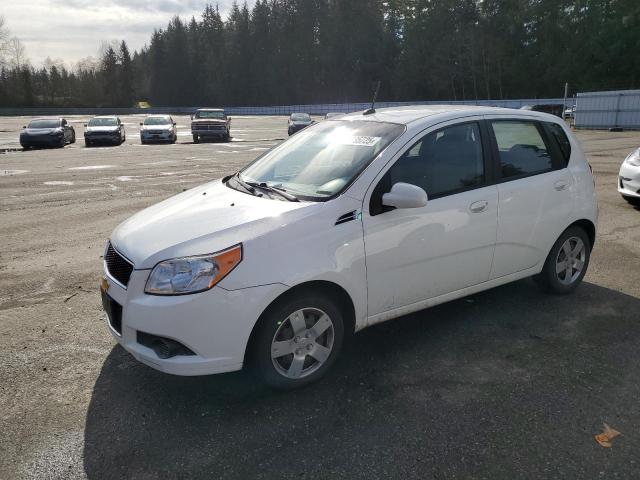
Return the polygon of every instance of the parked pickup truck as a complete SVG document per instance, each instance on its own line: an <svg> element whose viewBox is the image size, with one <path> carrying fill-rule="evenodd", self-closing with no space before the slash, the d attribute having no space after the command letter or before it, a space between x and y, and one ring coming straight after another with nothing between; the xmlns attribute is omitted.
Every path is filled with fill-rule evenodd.
<svg viewBox="0 0 640 480"><path fill-rule="evenodd" d="M195 113L191 115L191 130L194 143L199 143L201 138L219 138L227 142L230 137L230 129L231 121L226 115L223 109L204 108L198 109Z"/></svg>

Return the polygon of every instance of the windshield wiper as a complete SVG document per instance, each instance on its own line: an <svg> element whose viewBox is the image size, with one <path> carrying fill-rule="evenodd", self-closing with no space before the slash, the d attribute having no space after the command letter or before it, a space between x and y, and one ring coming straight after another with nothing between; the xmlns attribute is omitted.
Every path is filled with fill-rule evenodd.
<svg viewBox="0 0 640 480"><path fill-rule="evenodd" d="M240 172L237 172L236 174L231 177L242 187L248 192L253 195L256 195L256 190L251 184L244 181L240 176Z"/></svg>
<svg viewBox="0 0 640 480"><path fill-rule="evenodd" d="M264 182L246 182L249 186L262 189L270 192L275 193L289 201L294 202L299 202L299 199L295 196L289 193L285 190L279 187L275 186L271 186Z"/></svg>

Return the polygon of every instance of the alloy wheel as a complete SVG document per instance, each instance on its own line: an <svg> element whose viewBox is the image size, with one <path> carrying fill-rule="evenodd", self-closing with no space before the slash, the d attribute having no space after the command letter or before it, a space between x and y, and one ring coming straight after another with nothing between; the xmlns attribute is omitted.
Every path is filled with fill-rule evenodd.
<svg viewBox="0 0 640 480"><path fill-rule="evenodd" d="M563 244L558 253L556 260L556 274L559 282L564 285L569 285L576 281L581 275L584 269L586 260L586 248L584 242L578 237L573 236L567 239Z"/></svg>
<svg viewBox="0 0 640 480"><path fill-rule="evenodd" d="M332 320L325 312L316 308L304 308L294 312L285 319L280 322L271 343L271 357L273 365L278 373L286 378L297 379L306 377L319 369L327 360L332 352L335 334Z"/></svg>

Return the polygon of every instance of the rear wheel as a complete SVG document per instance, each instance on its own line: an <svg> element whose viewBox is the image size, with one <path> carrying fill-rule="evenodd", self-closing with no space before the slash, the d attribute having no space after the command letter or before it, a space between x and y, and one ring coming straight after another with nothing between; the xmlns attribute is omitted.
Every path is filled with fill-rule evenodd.
<svg viewBox="0 0 640 480"><path fill-rule="evenodd" d="M333 301L322 295L308 292L286 299L263 317L254 335L252 343L253 365L258 376L271 387L281 389L291 389L303 386L320 379L329 369L337 357L342 346L344 337L344 323L342 313Z"/></svg>
<svg viewBox="0 0 640 480"><path fill-rule="evenodd" d="M91 141L85 139L85 147L90 147L92 146L92 142L89 142Z"/></svg>
<svg viewBox="0 0 640 480"><path fill-rule="evenodd" d="M193 142L195 143L199 143L199 136L196 134L195 134L191 137L193 137Z"/></svg>
<svg viewBox="0 0 640 480"><path fill-rule="evenodd" d="M636 197L632 197L623 195L623 199L629 203L631 205L636 206L640 206L640 198Z"/></svg>
<svg viewBox="0 0 640 480"><path fill-rule="evenodd" d="M587 234L581 227L569 227L558 239L552 248L545 262L542 272L533 278L544 290L557 294L567 294L573 292L581 282L587 270L590 258L591 243Z"/></svg>

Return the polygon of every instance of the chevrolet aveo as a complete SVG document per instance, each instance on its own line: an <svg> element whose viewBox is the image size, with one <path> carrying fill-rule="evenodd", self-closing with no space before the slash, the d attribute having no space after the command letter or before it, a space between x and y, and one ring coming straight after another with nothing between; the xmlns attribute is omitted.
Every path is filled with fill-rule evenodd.
<svg viewBox="0 0 640 480"><path fill-rule="evenodd" d="M115 229L105 249L102 297L110 330L117 341L140 361L158 370L179 375L199 375L233 371L249 365L265 383L278 388L300 387L321 377L335 361L346 337L365 327L529 276L551 293L570 294L584 278L595 238L597 209L592 173L580 147L562 121L544 113L475 107L431 106L397 108L352 114L313 125L264 154L239 172L175 196L134 215Z"/></svg>

